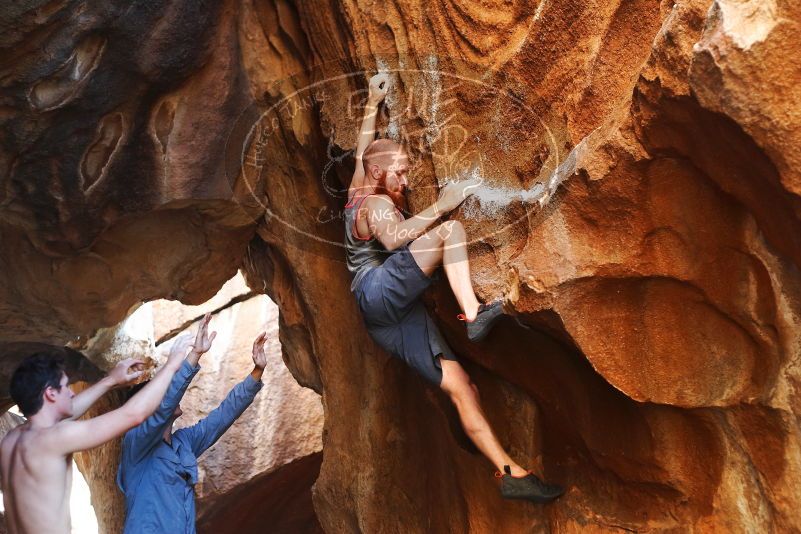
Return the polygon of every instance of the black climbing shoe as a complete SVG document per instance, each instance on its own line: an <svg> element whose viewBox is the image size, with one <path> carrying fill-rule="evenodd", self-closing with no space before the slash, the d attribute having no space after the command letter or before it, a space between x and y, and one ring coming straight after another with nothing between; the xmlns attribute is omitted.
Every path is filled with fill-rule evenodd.
<svg viewBox="0 0 801 534"><path fill-rule="evenodd" d="M501 479L501 485L500 489L502 497L506 499L521 500L528 500L540 504L544 504L553 501L564 493L564 489L560 486L552 484L547 484L531 473L523 477L513 477L509 466L504 466L505 474L496 473Z"/></svg>
<svg viewBox="0 0 801 534"><path fill-rule="evenodd" d="M504 315L503 307L501 299L489 304L481 304L476 318L471 322L467 322L467 329L468 337L471 341L476 342L483 340L489 333L495 323L500 317Z"/></svg>

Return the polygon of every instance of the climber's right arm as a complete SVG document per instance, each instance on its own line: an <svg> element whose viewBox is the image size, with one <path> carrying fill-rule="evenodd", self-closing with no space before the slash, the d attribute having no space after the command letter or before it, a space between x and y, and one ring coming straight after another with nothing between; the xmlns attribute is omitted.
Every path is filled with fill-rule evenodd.
<svg viewBox="0 0 801 534"><path fill-rule="evenodd" d="M357 141L357 145L355 153L356 164L352 180L351 188L358 188L362 187L365 174L363 162L363 155L366 149L375 137L375 128L378 111L380 104L386 96L389 86L389 76L385 73L380 73L375 75L370 79L368 96L363 119Z"/></svg>

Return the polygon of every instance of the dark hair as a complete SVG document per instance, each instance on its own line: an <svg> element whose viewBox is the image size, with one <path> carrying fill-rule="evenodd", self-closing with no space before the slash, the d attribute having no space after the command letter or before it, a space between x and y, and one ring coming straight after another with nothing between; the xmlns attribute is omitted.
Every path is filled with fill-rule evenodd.
<svg viewBox="0 0 801 534"><path fill-rule="evenodd" d="M22 413L27 417L33 416L42 408L44 391L49 386L60 390L62 377L65 373L65 362L63 357L37 353L24 359L13 373L10 385L10 395Z"/></svg>

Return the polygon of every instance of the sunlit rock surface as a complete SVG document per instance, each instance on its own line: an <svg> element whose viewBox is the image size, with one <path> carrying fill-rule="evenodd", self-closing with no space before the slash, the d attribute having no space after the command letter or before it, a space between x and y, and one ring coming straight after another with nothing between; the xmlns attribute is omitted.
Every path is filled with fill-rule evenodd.
<svg viewBox="0 0 801 534"><path fill-rule="evenodd" d="M801 6L790 2L709 1L584 3L567 0L532 2L231 1L201 2L18 4L2 13L1 59L0 238L0 322L3 339L66 342L115 324L139 301L168 297L196 304L209 298L241 265L254 292L267 292L279 305L283 357L298 382L322 393L325 410L324 457L313 500L322 527L329 532L473 532L662 530L695 531L793 531L801 529L798 367L801 294L801 170L798 50ZM475 284L482 299L506 296L512 314L481 345L468 345L445 282L439 282L426 301L477 383L498 435L522 464L542 453L548 477L570 488L560 501L544 508L500 501L488 463L459 446L445 398L370 343L353 301L343 260L341 214L367 77L378 69L390 71L395 81L380 124L381 134L407 141L414 160L412 209L431 203L444 180L468 173L484 177L485 187L454 214L469 230ZM531 200L559 168L565 176L557 194L541 212Z"/></svg>

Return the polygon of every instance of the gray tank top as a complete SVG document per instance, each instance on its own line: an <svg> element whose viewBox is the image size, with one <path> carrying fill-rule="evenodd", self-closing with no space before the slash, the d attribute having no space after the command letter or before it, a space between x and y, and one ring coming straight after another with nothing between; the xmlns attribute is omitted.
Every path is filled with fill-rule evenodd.
<svg viewBox="0 0 801 534"><path fill-rule="evenodd" d="M366 274L372 269L381 265L390 254L377 239L371 236L367 238L361 238L357 236L356 221L357 213L367 196L362 197L354 197L345 207L344 217L345 223L345 243L347 255L347 268L354 275L351 287L351 291L355 290Z"/></svg>

